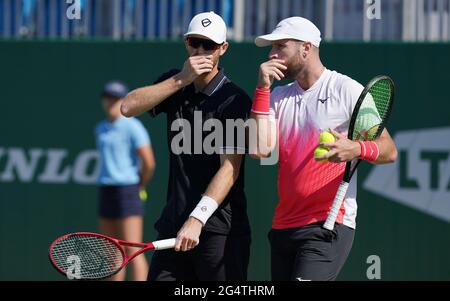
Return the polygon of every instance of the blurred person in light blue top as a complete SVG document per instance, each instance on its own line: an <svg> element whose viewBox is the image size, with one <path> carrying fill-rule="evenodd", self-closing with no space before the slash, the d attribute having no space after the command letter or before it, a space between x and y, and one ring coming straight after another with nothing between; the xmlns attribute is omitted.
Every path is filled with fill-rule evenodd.
<svg viewBox="0 0 450 301"><path fill-rule="evenodd" d="M107 118L99 123L95 129L96 142L100 160L100 171L97 181L99 188L99 227L101 232L108 236L132 242L143 242L143 227L144 205L143 201L147 199L145 187L150 180L154 172L155 162L149 135L140 121L134 118L125 118L120 111L122 100L128 93L127 85L119 81L110 81L104 87L101 94L102 106ZM132 272L131 279L136 280L145 280L147 276L148 266L145 255L140 255L130 263ZM125 270L113 276L111 280L125 280ZM133 248L128 248L126 252L133 252Z"/></svg>
<svg viewBox="0 0 450 301"><path fill-rule="evenodd" d="M128 119L124 117L120 117L113 122L107 120L100 122L96 128L97 143L101 156L101 170L97 182L101 185L131 185L140 183L140 174L139 176L140 162L137 150L142 147L149 145L150 141L148 133L140 121L135 118Z"/></svg>

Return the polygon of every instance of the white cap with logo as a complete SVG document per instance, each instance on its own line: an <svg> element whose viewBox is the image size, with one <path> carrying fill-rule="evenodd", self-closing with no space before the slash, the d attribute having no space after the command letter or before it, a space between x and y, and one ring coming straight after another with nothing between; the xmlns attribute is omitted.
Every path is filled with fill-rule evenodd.
<svg viewBox="0 0 450 301"><path fill-rule="evenodd" d="M211 11L211 12L197 14L191 21L189 25L188 32L183 36L187 37L197 35L204 37L213 41L217 44L221 44L226 42L227 36L227 27L223 19L218 15Z"/></svg>
<svg viewBox="0 0 450 301"><path fill-rule="evenodd" d="M259 47L265 47L271 45L271 42L286 39L292 39L307 42L311 42L314 46L319 47L321 40L321 33L319 29L310 21L304 18L300 17L292 17L283 20L279 23L275 29L271 34L260 36L255 39L255 44Z"/></svg>

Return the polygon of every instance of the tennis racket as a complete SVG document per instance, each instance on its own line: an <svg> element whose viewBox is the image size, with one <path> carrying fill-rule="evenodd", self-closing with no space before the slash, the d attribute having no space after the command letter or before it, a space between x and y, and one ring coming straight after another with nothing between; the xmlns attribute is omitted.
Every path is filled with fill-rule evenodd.
<svg viewBox="0 0 450 301"><path fill-rule="evenodd" d="M128 264L132 260L139 255L149 250L161 250L175 248L175 239L162 240L149 243L133 243L112 238L101 234L86 232L79 232L62 236L55 240L51 245L49 251L49 257L51 262L56 269L70 279L85 280L98 280L108 278L116 274ZM142 248L128 257L123 246Z"/></svg>
<svg viewBox="0 0 450 301"><path fill-rule="evenodd" d="M385 127L391 112L394 98L394 93L395 87L392 79L386 76L378 76L370 81L364 89L357 102L351 118L348 135L348 139L355 141L372 141L379 138ZM346 194L351 178L362 160L358 159L346 163L345 173L334 200L328 216L323 226L326 229L333 231L338 215Z"/></svg>

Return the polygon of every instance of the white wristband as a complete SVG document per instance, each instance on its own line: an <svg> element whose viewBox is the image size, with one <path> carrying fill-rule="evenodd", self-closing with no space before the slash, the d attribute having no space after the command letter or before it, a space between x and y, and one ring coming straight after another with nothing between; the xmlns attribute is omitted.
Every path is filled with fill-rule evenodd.
<svg viewBox="0 0 450 301"><path fill-rule="evenodd" d="M196 207L192 212L189 217L193 217L199 220L203 223L203 227L205 225L207 221L217 209L219 207L218 206L217 202L213 199L207 196L203 196L202 198Z"/></svg>

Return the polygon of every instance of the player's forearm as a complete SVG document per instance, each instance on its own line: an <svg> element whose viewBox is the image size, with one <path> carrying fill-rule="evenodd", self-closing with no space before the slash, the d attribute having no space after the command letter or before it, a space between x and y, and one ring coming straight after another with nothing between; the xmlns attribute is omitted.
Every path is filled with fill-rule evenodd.
<svg viewBox="0 0 450 301"><path fill-rule="evenodd" d="M190 215L190 217L200 221L204 226L208 220L223 202L233 186L239 175L239 173L242 157L241 155L233 155L225 158L220 168L211 181L206 191L194 210Z"/></svg>
<svg viewBox="0 0 450 301"><path fill-rule="evenodd" d="M270 156L274 149L275 149L277 136L276 130L276 125L274 121L269 118L269 116L252 113L251 118L255 121L256 125L256 133L250 132L249 137L249 150L251 157L258 159L266 158Z"/></svg>
<svg viewBox="0 0 450 301"><path fill-rule="evenodd" d="M398 154L396 146L387 129L384 129L382 133L379 138L374 141L378 149L379 153L379 154L376 160L371 163L376 164L387 164L395 162Z"/></svg>
<svg viewBox="0 0 450 301"><path fill-rule="evenodd" d="M124 116L129 117L137 116L149 111L178 91L180 89L185 86L185 82L180 79L178 75L176 75L158 84L136 89L129 93L124 99L121 107L121 111Z"/></svg>
<svg viewBox="0 0 450 301"><path fill-rule="evenodd" d="M266 64L262 64L260 72L259 85L256 87L254 97L251 113L251 119L255 121L256 125L256 133L252 132L249 133L249 150L251 158L260 159L269 157L272 152L275 148L276 142L276 124L270 117L270 101L271 95L270 88L272 81L271 73L266 73Z"/></svg>
<svg viewBox="0 0 450 301"><path fill-rule="evenodd" d="M205 193L205 195L215 200L219 206L223 202L236 181L239 174L239 167L234 167L231 162L225 161L221 167L213 178L208 187Z"/></svg>
<svg viewBox="0 0 450 301"><path fill-rule="evenodd" d="M398 152L394 142L389 138L383 137L381 137L375 141L379 149L380 154L379 155L376 161L373 162L373 164L387 164L395 162L397 158L398 154Z"/></svg>

